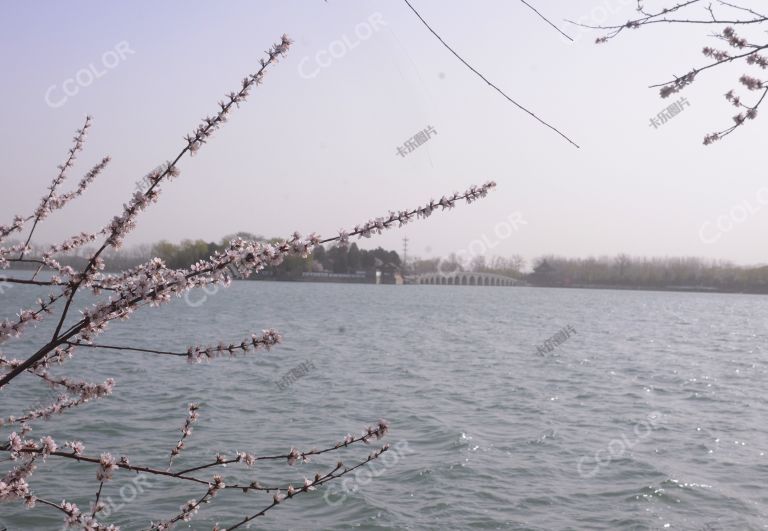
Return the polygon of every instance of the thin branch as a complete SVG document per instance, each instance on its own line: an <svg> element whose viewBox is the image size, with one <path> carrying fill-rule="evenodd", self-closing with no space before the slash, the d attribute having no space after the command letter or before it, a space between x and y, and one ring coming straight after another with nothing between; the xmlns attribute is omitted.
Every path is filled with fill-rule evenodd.
<svg viewBox="0 0 768 531"><path fill-rule="evenodd" d="M304 485L298 489L291 489L290 486L286 496L281 495L279 491L273 496L273 503L251 516L247 517L231 526L225 527L229 531L236 529L258 517L262 516L268 511L276 506L286 498L292 498L298 494L307 492L328 482L346 475L376 459L382 454L388 450L390 446L386 445L380 449L370 454L366 460L350 468L346 468L341 472L337 474L335 472L343 467L343 463L339 462L333 470L327 474L323 476L316 475L314 481L306 481Z"/></svg>
<svg viewBox="0 0 768 531"><path fill-rule="evenodd" d="M548 24L561 34L563 36L567 38L568 40L573 41L573 39L556 25L525 0L520 0L521 2L534 12Z"/></svg>
<svg viewBox="0 0 768 531"><path fill-rule="evenodd" d="M9 277L0 277L0 282L31 285L44 286L57 286L62 285L58 283L54 283L50 281L40 281L32 280L20 279Z"/></svg>
<svg viewBox="0 0 768 531"><path fill-rule="evenodd" d="M170 454L168 466L167 470L170 471L172 466L174 457L180 454L181 451L184 447L184 441L192 433L192 425L199 417L198 411L199 405L195 403L190 403L188 409L188 416L185 421L185 423L181 430L182 432L182 436Z"/></svg>
<svg viewBox="0 0 768 531"><path fill-rule="evenodd" d="M534 113L514 100L498 87L490 81L468 63L441 38L430 26L412 5L408 0L403 0L427 28L441 43L445 47L467 67L490 86L498 92L511 103L532 117L540 123L553 131L577 148L581 147L554 126L543 120Z"/></svg>
<svg viewBox="0 0 768 531"><path fill-rule="evenodd" d="M312 450L305 452L299 452L293 449L287 454L283 454L267 456L258 456L240 455L236 458L230 459L217 459L216 462L186 469L177 473L182 475L201 470L215 466L236 463L244 460L252 463L253 462L265 460L287 460L289 463L299 461L306 462L308 457L315 456L334 451L361 442L368 444L369 441L374 438L379 439L383 437L388 430L388 424L384 421L379 421L377 428L370 428L361 436L357 437L353 437L349 435L342 441L335 444L335 445L322 450Z"/></svg>
<svg viewBox="0 0 768 531"><path fill-rule="evenodd" d="M94 504L91 516L93 518L95 518L96 513L98 512L100 498L102 491L104 480L100 481L99 487Z"/></svg>
<svg viewBox="0 0 768 531"><path fill-rule="evenodd" d="M58 186L65 179L67 169L72 166L78 152L82 150L83 141L86 133L90 127L92 118L87 115L83 127L77 131L77 134L74 139L74 145L69 151L68 157L64 164L59 167L60 172L49 187L49 193L47 197L43 199L35 214L34 222L26 241L24 245L26 247L31 240L37 225L44 214L48 204L53 197ZM22 251L18 259L24 259L25 252Z"/></svg>
<svg viewBox="0 0 768 531"><path fill-rule="evenodd" d="M152 349L147 349L135 347L117 346L112 345L94 344L83 343L78 341L73 342L69 341L64 342L64 343L71 346L93 348L114 350L123 351L128 351L175 356L188 356L188 353L184 352L179 352L163 351Z"/></svg>
<svg viewBox="0 0 768 531"><path fill-rule="evenodd" d="M455 193L449 197L443 197L439 201L431 200L429 204L409 211L391 212L388 217L371 220L351 232L343 232L338 236L321 240L313 235L311 242L312 246L333 241L346 243L351 235L366 237L390 227L397 221L402 226L414 217L427 217L440 206L443 210L453 208L458 200L463 199L470 203L484 196L497 185L494 181L490 181L479 187L473 186L462 194ZM184 289L190 279L195 279L209 273L219 271L235 263L234 258L224 256L225 260L210 260L205 263L198 264L194 271L184 273L183 281L170 281L156 286L149 292L134 296L131 292L122 294L120 298L111 301L103 310L103 324L124 315L127 310L135 307L143 302L149 304L158 297L176 288ZM69 342L90 324L90 319L83 318L61 334L57 332L50 341L27 359L0 378L0 388L37 363L58 346ZM299 235L294 235L293 239L286 241L275 250L270 246L262 249L258 256L251 254L252 263L262 266L275 258L274 254L268 257L267 251L285 256L295 253L307 255L310 241L300 242ZM77 284L68 292L61 293L69 295L65 312L72 300L72 296ZM292 243L300 246L300 250L292 250ZM77 282L82 282L85 274Z"/></svg>
<svg viewBox="0 0 768 531"><path fill-rule="evenodd" d="M260 84L264 73L268 66L276 62L278 57L285 54L291 42L286 35L282 36L281 44L275 45L267 52L268 60L261 60L261 68L256 72L243 80L242 87L238 93L230 93L228 103L218 103L221 109L214 118L206 118L196 130L194 136L186 136L187 145L181 150L173 161L166 166L164 171L155 178L153 184L143 194L144 201L158 196L155 189L162 180L174 175L178 170L175 165L188 153L193 154L204 143L209 136L227 120L226 116L232 108L244 100L252 86ZM126 221L136 214L139 204L135 201L126 208L122 219L116 218L110 234L99 249L92 255L77 283L72 288L53 336L52 341L58 337L76 293L81 284L94 267L101 254L110 246L115 247L122 236L121 232L126 230Z"/></svg>

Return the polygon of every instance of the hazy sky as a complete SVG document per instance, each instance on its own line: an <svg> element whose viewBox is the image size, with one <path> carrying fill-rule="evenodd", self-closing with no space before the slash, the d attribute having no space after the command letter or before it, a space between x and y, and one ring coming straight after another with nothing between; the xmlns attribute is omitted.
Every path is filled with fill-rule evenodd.
<svg viewBox="0 0 768 531"><path fill-rule="evenodd" d="M0 96L2 164L1 223L32 211L65 155L73 132L89 112L95 123L70 184L106 153L113 162L86 195L40 228L38 242L50 242L78 232L100 228L120 209L144 174L177 154L201 117L215 112L217 99L237 87L244 74L255 71L264 51L284 33L296 40L287 57L268 72L264 83L196 156L180 162L181 175L141 219L128 244L187 238L215 240L240 229L268 236L286 236L294 230L333 235L337 230L492 178L499 188L483 201L390 232L364 244L400 249L407 234L412 254L427 257L465 250L493 255L521 254L529 259L547 253L577 256L617 254L702 256L755 264L767 261L763 243L768 227L765 151L768 117L762 117L715 146L703 147L703 134L726 127L734 113L722 96L748 68L740 64L702 76L684 94L691 106L656 130L649 121L675 100L661 100L649 86L704 63L701 47L714 42L707 28L649 27L596 47L594 35L563 24L578 40L569 44L518 1L411 0L416 8L457 51L506 92L563 130L583 146L576 149L511 105L458 62L399 0L172 2L11 2L0 2ZM550 18L622 23L634 13L630 0L532 0ZM428 125L438 134L406 157L397 156L396 148ZM517 212L527 223L510 232L508 219ZM80 73L80 83L66 82L91 65L100 77Z"/></svg>

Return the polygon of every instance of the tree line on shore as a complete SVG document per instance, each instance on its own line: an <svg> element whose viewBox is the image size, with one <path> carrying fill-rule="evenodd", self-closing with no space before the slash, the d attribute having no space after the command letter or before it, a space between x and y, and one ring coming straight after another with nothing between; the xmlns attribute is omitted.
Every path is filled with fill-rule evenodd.
<svg viewBox="0 0 768 531"><path fill-rule="evenodd" d="M709 260L693 257L634 257L624 254L613 257L568 258L553 256L546 256L538 259L533 271L526 277L533 283L539 285L568 286L606 286L653 289L689 289L742 292L768 293L768 266L740 266L724 260Z"/></svg>
<svg viewBox="0 0 768 531"><path fill-rule="evenodd" d="M417 274L428 273L450 273L456 271L468 271L500 274L513 277L533 286L576 287L606 287L652 289L680 289L768 293L768 266L740 266L724 260L709 260L693 257L635 257L625 254L613 256L573 258L552 255L545 255L534 260L531 269L526 271L526 262L521 256L497 257L488 260L483 256L476 256L465 264L453 254L444 259L418 260L413 263L413 272Z"/></svg>
<svg viewBox="0 0 768 531"><path fill-rule="evenodd" d="M286 257L280 265L267 267L263 276L287 280L298 278L305 272L325 272L337 274L353 274L361 272L369 273L377 269L400 269L401 259L397 252L386 250L380 247L371 250L361 249L354 242L347 247L331 246L327 247L319 246L306 258L295 256ZM163 259L170 268L185 268L199 260L205 259L215 252L224 250L232 239L238 237L245 239L276 243L282 240L275 238L266 238L246 232L240 232L224 237L217 243L200 240L184 240L178 245L164 240L151 247L151 255Z"/></svg>
<svg viewBox="0 0 768 531"><path fill-rule="evenodd" d="M529 270L525 259L518 255L488 258L478 255L468 260L451 253L447 258L411 259L405 268L397 251L380 248L370 250L360 249L355 242L347 247L319 247L308 258L288 257L281 265L269 267L264 276L277 279L290 280L301 276L305 272L325 272L339 274L369 273L375 270L396 270L406 275L437 273L448 274L459 271L493 273L512 277L531 285L573 287L583 286L604 287L682 289L705 289L721 291L741 291L768 293L768 266L740 266L724 260L709 260L692 257L635 257L624 254L613 256L575 258L547 255L534 259ZM187 239L175 244L164 240L152 245L143 245L126 248L109 256L110 262L123 269L133 267L156 256L164 260L170 268L185 268L225 248L234 237L274 242L279 240L264 238L244 231L223 237L218 243ZM61 263L74 266L81 265L90 250L84 249L76 256L60 257Z"/></svg>

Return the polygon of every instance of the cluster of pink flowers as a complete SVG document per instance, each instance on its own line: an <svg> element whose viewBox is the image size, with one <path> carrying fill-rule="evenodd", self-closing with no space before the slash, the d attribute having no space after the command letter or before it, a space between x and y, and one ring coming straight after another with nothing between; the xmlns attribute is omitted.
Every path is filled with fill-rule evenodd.
<svg viewBox="0 0 768 531"><path fill-rule="evenodd" d="M730 54L726 51L719 50L709 47L704 47L702 50L703 55L713 58L718 61L722 61L731 58Z"/></svg>
<svg viewBox="0 0 768 531"><path fill-rule="evenodd" d="M34 471L36 467L33 460L30 460L12 469L0 480L0 501L6 501L16 499L26 499L31 497L29 485L27 479ZM34 506L34 500L31 505Z"/></svg>
<svg viewBox="0 0 768 531"><path fill-rule="evenodd" d="M728 26L722 32L723 37L731 46L735 48L742 49L748 46L748 41L743 38L738 36L735 31L732 27Z"/></svg>
<svg viewBox="0 0 768 531"><path fill-rule="evenodd" d="M22 216L16 215L12 223L8 225L0 225L0 243L6 237L10 234L14 232L20 231L26 221Z"/></svg>
<svg viewBox="0 0 768 531"><path fill-rule="evenodd" d="M7 257L21 253L28 252L30 248L25 244L15 244L15 245L4 247L0 247L0 269L7 269L10 265Z"/></svg>
<svg viewBox="0 0 768 531"><path fill-rule="evenodd" d="M78 395L74 398L70 397L65 394L61 395L50 405L30 410L24 416L18 417L10 417L4 421L0 420L0 424L5 423L12 424L29 422L38 419L47 419L66 410L88 402L93 399L102 398L111 394L114 387L114 379L110 378L101 384L93 384L85 382L77 382L64 378L57 380L49 378L45 373L36 373L51 384L57 386L63 386L68 392Z"/></svg>
<svg viewBox="0 0 768 531"><path fill-rule="evenodd" d="M96 475L97 480L102 481L107 481L112 479L114 470L118 468L116 459L109 453L102 453L100 457L99 468Z"/></svg>
<svg viewBox="0 0 768 531"><path fill-rule="evenodd" d="M181 511L181 520L187 522L191 520L193 515L198 512L199 505L196 499L191 499L184 504L180 507ZM158 529L163 529L165 528L158 527Z"/></svg>
<svg viewBox="0 0 768 531"><path fill-rule="evenodd" d="M107 525L102 524L97 521L94 514L100 510L104 504L100 502L95 504L93 514L86 514L82 513L77 504L63 500L60 504L54 506L65 514L65 523L67 527L74 528L76 527L85 531L120 531L119 527L113 524Z"/></svg>
<svg viewBox="0 0 768 531"><path fill-rule="evenodd" d="M681 91L687 86L694 82L698 71L692 71L674 80L674 82L660 88L660 95L662 98L666 98Z"/></svg>
<svg viewBox="0 0 768 531"><path fill-rule="evenodd" d="M17 314L18 318L15 322L8 319L0 320L0 344L12 337L19 337L27 326L36 322L42 321L42 314L50 312L49 306L40 299L40 309L36 311L28 309L23 309Z"/></svg>
<svg viewBox="0 0 768 531"><path fill-rule="evenodd" d="M134 229L136 217L151 204L157 202L159 194L159 189L155 188L144 192L136 191L129 203L124 205L122 215L114 217L108 228L109 236L107 242L112 248L119 249L122 245L123 241L126 234Z"/></svg>
<svg viewBox="0 0 768 531"><path fill-rule="evenodd" d="M747 75L742 75L739 80L740 82L750 90L753 91L765 88L766 85L764 81L758 79Z"/></svg>
<svg viewBox="0 0 768 531"><path fill-rule="evenodd" d="M239 344L220 344L216 346L194 346L189 348L187 352L189 363L198 363L216 358L222 356L235 357L238 351L245 353L252 349L256 351L263 347L268 351L274 346L281 342L282 336L274 329L262 330L261 335L253 334L250 339L245 339Z"/></svg>
<svg viewBox="0 0 768 531"><path fill-rule="evenodd" d="M52 212L64 208L70 201L83 194L88 187L110 162L110 157L104 157L101 161L85 174L73 191L60 195L52 191L50 196L44 200L44 204L35 213L39 220L43 219Z"/></svg>
<svg viewBox="0 0 768 531"><path fill-rule="evenodd" d="M63 206L67 201L59 201L56 195L57 188L63 183L66 178L66 173L69 168L73 166L76 159L76 154L82 150L85 136L88 130L91 126L92 118L88 115L82 128L78 130L76 135L73 140L74 144L70 149L68 153L68 157L63 164L58 166L59 173L49 186L49 194L42 199L40 204L35 211L34 216L36 220L43 220L53 211Z"/></svg>
<svg viewBox="0 0 768 531"><path fill-rule="evenodd" d="M237 106L246 100L252 87L261 85L266 67L270 64L277 61L279 57L286 54L292 42L287 36L283 35L280 42L267 51L268 59L261 61L261 69L254 74L250 75L242 80L241 89L237 92L232 92L227 95L228 100L219 102L220 111L214 117L206 117L193 133L185 137L187 148L192 155L204 144L214 131L227 121L229 113L233 106Z"/></svg>
<svg viewBox="0 0 768 531"><path fill-rule="evenodd" d="M51 255L55 253L65 253L70 252L96 240L96 234L82 232L79 234L71 237L58 244L51 245L47 251L47 252L42 255L44 260L46 259L51 259Z"/></svg>
<svg viewBox="0 0 768 531"><path fill-rule="evenodd" d="M625 29L636 29L642 26L663 22L673 25L702 24L720 24L724 26L720 33L714 35L736 51L732 52L707 46L702 49L703 55L713 60L710 64L693 69L684 75L669 82L653 86L660 87L660 97L666 98L682 90L695 81L699 74L717 67L743 58L748 65L757 66L763 69L768 69L768 59L759 52L768 48L768 44L756 44L738 34L734 26L754 27L759 24L768 24L768 18L755 11L726 2L720 2L720 9L736 9L741 15L721 17L711 5L708 9L708 15L706 19L679 17L672 17L673 13L687 9L698 2L686 1L651 12L638 4L638 18L620 25L608 26L598 26L597 29L607 30L607 34L597 39L597 43L603 43L617 36ZM708 145L723 138L752 119L756 118L758 109L768 93L768 87L765 82L748 75L744 75L738 80L750 90L761 90L765 91L753 106L743 104L739 98L733 96L732 91L726 96L731 103L745 110L733 116L733 125L721 131L707 134L704 139L704 144Z"/></svg>
<svg viewBox="0 0 768 531"><path fill-rule="evenodd" d="M463 193L456 192L449 196L444 196L438 201L432 200L427 204L412 210L394 212L390 211L389 216L374 218L361 225L356 225L352 231L340 230L338 237L319 241L322 243L337 240L341 246L349 243L349 237L356 235L360 238L369 238L374 234L382 234L383 230L390 228L397 222L397 227L402 227L414 219L419 218L427 218L438 208L444 210L454 208L458 200L465 200L469 204L478 199L486 196L488 192L496 186L495 181L490 181L480 186L472 186Z"/></svg>
<svg viewBox="0 0 768 531"><path fill-rule="evenodd" d="M246 466L250 467L254 465L256 461L255 455L245 452L236 452L237 457L238 461L243 462Z"/></svg>
<svg viewBox="0 0 768 531"><path fill-rule="evenodd" d="M171 528L175 522L182 521L187 522L191 521L192 517L198 512L200 505L207 503L218 494L218 492L227 487L221 475L217 474L213 476L213 481L208 484L208 489L205 495L200 500L190 499L180 507L180 513L167 521L157 522L151 522L151 530L163 531Z"/></svg>
<svg viewBox="0 0 768 531"><path fill-rule="evenodd" d="M50 436L41 437L39 443L31 439L22 439L21 435L17 434L16 432L12 432L9 437L7 447L12 460L23 459L34 460L35 455L40 455L43 460L58 450L58 446L54 439ZM29 430L29 426L25 426L25 431L22 431L22 435Z"/></svg>
<svg viewBox="0 0 768 531"><path fill-rule="evenodd" d="M41 450L41 454L44 458L50 455L58 449L58 445L55 442L53 438L49 436L46 436L41 439L41 444L40 446Z"/></svg>
<svg viewBox="0 0 768 531"><path fill-rule="evenodd" d="M175 447L172 449L169 461L168 469L170 470L174 458L179 455L184 447L184 441L192 432L192 424L196 422L199 418L199 405L196 403L190 403L188 409L188 415L184 425L181 430L182 431L182 435Z"/></svg>
<svg viewBox="0 0 768 531"><path fill-rule="evenodd" d="M85 449L84 444L80 441L66 441L63 447L72 449L73 455L77 456L82 455Z"/></svg>
<svg viewBox="0 0 768 531"><path fill-rule="evenodd" d="M383 419L379 419L377 426L373 427L370 426L366 427L366 434L363 438L363 442L367 443L370 439L374 437L378 440L382 438L388 433L389 429L389 423Z"/></svg>
<svg viewBox="0 0 768 531"><path fill-rule="evenodd" d="M747 57L746 62L751 65L756 65L763 69L768 69L768 58L757 53L753 53Z"/></svg>
<svg viewBox="0 0 768 531"><path fill-rule="evenodd" d="M307 462L307 457L296 449L295 448L291 448L287 458L287 463L290 465L294 465L299 459L303 462Z"/></svg>

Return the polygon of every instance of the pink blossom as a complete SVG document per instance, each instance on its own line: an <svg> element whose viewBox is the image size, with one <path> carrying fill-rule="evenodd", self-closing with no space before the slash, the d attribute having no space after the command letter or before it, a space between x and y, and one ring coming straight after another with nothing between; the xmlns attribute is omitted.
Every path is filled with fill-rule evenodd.
<svg viewBox="0 0 768 531"><path fill-rule="evenodd" d="M107 481L112 479L113 475L113 471L118 468L115 458L109 453L102 453L100 457L100 466L97 472L96 478L100 481Z"/></svg>
<svg viewBox="0 0 768 531"><path fill-rule="evenodd" d="M74 455L82 455L84 448L84 444L80 441L67 441L64 446L72 449Z"/></svg>
<svg viewBox="0 0 768 531"><path fill-rule="evenodd" d="M51 454L56 451L58 447L53 438L49 436L47 436L41 439L41 456L45 457Z"/></svg>
<svg viewBox="0 0 768 531"><path fill-rule="evenodd" d="M302 455L295 448L291 448L287 459L289 465L294 465L300 457Z"/></svg>

